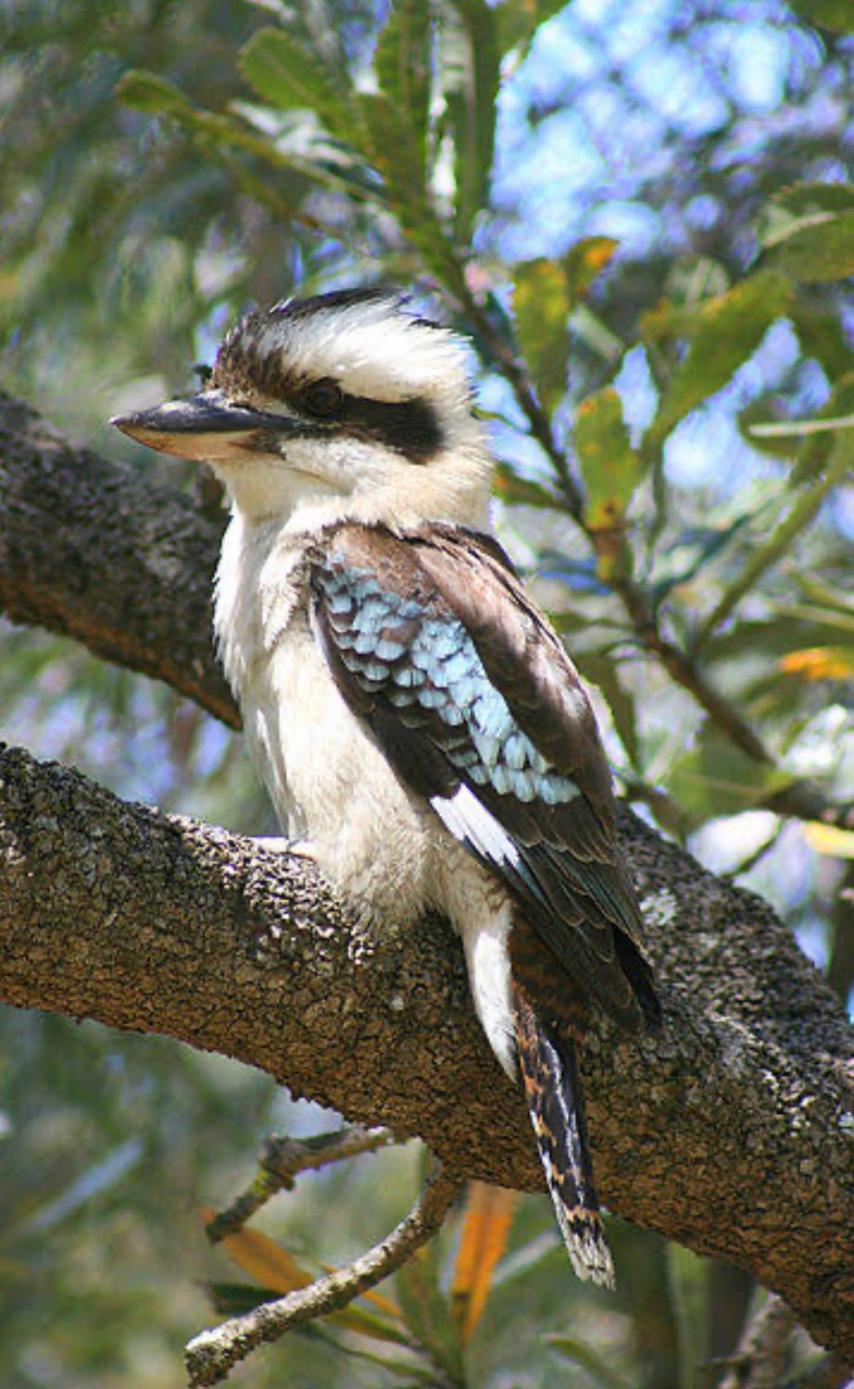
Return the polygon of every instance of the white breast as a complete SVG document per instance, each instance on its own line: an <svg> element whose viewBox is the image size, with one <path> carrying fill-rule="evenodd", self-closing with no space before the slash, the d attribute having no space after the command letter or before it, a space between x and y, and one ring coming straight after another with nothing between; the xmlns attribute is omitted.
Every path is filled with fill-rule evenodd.
<svg viewBox="0 0 854 1389"><path fill-rule="evenodd" d="M374 914L407 922L425 908L434 819L427 806L406 791L371 738L340 696L309 625L305 535L295 536L279 525L250 526L236 513L225 536L218 574L215 628L226 673L241 706L249 749L286 833L312 842L322 871Z"/></svg>

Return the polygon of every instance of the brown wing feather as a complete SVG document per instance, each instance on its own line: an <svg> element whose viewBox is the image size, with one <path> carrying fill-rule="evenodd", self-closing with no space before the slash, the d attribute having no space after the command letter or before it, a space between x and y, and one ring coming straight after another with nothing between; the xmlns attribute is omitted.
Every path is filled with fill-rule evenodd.
<svg viewBox="0 0 854 1389"><path fill-rule="evenodd" d="M339 528L315 574L316 611L321 638L334 675L348 703L365 719L403 779L438 809L464 784L489 813L513 850L502 858L484 854L469 840L468 847L499 873L556 959L629 1026L655 1017L657 1007L647 966L637 947L641 929L640 914L616 838L610 776L589 701L561 642L527 597L496 543L454 526L429 526L399 538L384 528L347 523ZM517 794L471 765L479 754L458 704L475 678L482 694L503 699L512 721L551 768L573 782L579 793L561 803ZM451 644L454 661L473 661L455 687L438 654L433 668L423 643L428 626ZM407 681L416 677L429 686L429 700L406 695Z"/></svg>

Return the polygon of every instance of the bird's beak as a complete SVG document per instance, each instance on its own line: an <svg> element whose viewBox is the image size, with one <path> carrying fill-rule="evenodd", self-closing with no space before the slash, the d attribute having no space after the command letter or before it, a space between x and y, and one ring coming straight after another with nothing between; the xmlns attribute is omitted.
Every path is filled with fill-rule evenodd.
<svg viewBox="0 0 854 1389"><path fill-rule="evenodd" d="M280 415L229 404L220 390L205 390L190 399L169 401L150 409L112 418L109 422L129 436L153 449L176 457L200 460L238 460L251 454L273 449L273 436L293 433L305 427L303 422Z"/></svg>

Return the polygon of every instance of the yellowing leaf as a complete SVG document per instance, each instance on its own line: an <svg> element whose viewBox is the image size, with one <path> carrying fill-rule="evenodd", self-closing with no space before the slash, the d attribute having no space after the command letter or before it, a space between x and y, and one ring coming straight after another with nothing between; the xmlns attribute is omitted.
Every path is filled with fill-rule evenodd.
<svg viewBox="0 0 854 1389"><path fill-rule="evenodd" d="M452 1308L462 1344L467 1344L484 1310L495 1267L505 1249L515 1205L516 1193L474 1180L469 1186L452 1289Z"/></svg>
<svg viewBox="0 0 854 1389"><path fill-rule="evenodd" d="M302 1268L285 1249L261 1232L244 1227L234 1234L227 1236L220 1242L234 1262L263 1287L281 1293L286 1293L306 1286L313 1281L311 1274ZM201 1214L207 1224L214 1218L215 1212L208 1208L202 1208Z"/></svg>
<svg viewBox="0 0 854 1389"><path fill-rule="evenodd" d="M592 529L614 529L622 527L628 502L644 471L643 461L631 447L623 416L620 398L615 388L607 388L586 398L579 407L575 422L574 443L587 491L586 520Z"/></svg>
<svg viewBox="0 0 854 1389"><path fill-rule="evenodd" d="M227 1236L220 1242L232 1260L260 1286L264 1293L286 1294L306 1287L314 1281L312 1275L298 1264L286 1249L261 1232L244 1227L233 1235ZM386 1321L355 1305L348 1306L331 1313L329 1319L338 1325L374 1339L396 1343L407 1343L399 1328L400 1310L393 1301L372 1290L367 1290L361 1295L364 1300L373 1303L391 1322ZM201 1213L206 1225L214 1218L215 1212L209 1208L202 1208ZM328 1272L335 1271L327 1265Z"/></svg>
<svg viewBox="0 0 854 1389"><path fill-rule="evenodd" d="M849 652L843 648L830 646L806 648L790 652L779 660L780 669L786 674L795 675L808 680L835 679L845 679L854 674L854 663Z"/></svg>
<svg viewBox="0 0 854 1389"><path fill-rule="evenodd" d="M571 308L581 298L594 279L610 262L619 245L617 240L603 236L586 237L573 245L563 259L563 267L566 278Z"/></svg>
<svg viewBox="0 0 854 1389"><path fill-rule="evenodd" d="M518 265L514 273L513 305L519 341L540 399L548 411L553 410L565 393L569 352L568 317L594 279L611 259L619 243L608 237L588 237L576 243L560 261L542 258Z"/></svg>
<svg viewBox="0 0 854 1389"><path fill-rule="evenodd" d="M562 266L557 261L541 258L515 267L513 303L518 337L539 397L546 410L551 411L561 399L566 389L569 342L567 321L570 307L566 280Z"/></svg>
<svg viewBox="0 0 854 1389"><path fill-rule="evenodd" d="M854 859L854 832L819 822L808 822L804 828L805 838L812 849L819 854L844 859Z"/></svg>

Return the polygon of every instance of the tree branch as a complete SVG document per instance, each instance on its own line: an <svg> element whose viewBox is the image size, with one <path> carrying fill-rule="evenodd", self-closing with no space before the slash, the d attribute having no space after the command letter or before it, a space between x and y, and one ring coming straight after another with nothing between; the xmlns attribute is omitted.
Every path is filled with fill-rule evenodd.
<svg viewBox="0 0 854 1389"><path fill-rule="evenodd" d="M162 680L232 726L239 727L239 715L215 658L211 637L211 588L223 525L201 516L189 498L174 489L159 487L130 470L66 442L31 408L0 391L0 609L16 622L38 625L81 642L95 655Z"/></svg>
<svg viewBox="0 0 854 1389"><path fill-rule="evenodd" d="M0 997L18 1006L39 1007L132 1030L165 1033L261 1067L293 1091L334 1107L354 1122L388 1125L399 1138L419 1134L453 1171L506 1186L537 1190L542 1180L522 1100L492 1059L469 1004L461 951L444 922L415 922L405 939L380 939L359 924L306 863L218 830L123 803L76 773L8 749L0 755ZM626 812L623 827L650 932L650 947L665 1002L666 1026L661 1037L633 1042L599 1019L582 1055L600 1192L613 1211L745 1268L783 1296L818 1341L854 1354L848 1233L854 1222L850 1176L851 1093L844 1069L850 1046L844 1017L833 996L764 902L717 880Z"/></svg>
<svg viewBox="0 0 854 1389"><path fill-rule="evenodd" d="M0 759L0 998L134 1030L162 1032L263 1068L295 1092L330 1105L355 1122L387 1125L400 1137L419 1134L452 1170L510 1187L539 1188L540 1173L523 1104L492 1058L471 1011L459 947L441 921L414 922L405 940L379 940L360 926L305 864L216 830L125 805L76 774L7 750ZM643 901L668 1021L662 1037L633 1043L599 1021L582 1057L602 1197L615 1210L697 1249L750 1269L785 1298L817 1340L854 1355L849 1252L851 1091L843 1068L850 1051L843 1013L766 905L702 872L689 857L626 814L624 831ZM209 636L209 590L220 527L200 517L184 497L64 444L26 408L0 396L0 602L10 616L76 637L98 654L163 679L234 725L238 717L213 658Z"/></svg>
<svg viewBox="0 0 854 1389"><path fill-rule="evenodd" d="M191 1389L221 1383L232 1367L263 1343L277 1340L293 1327L346 1306L368 1288L373 1287L399 1268L437 1232L463 1184L461 1180L440 1167L410 1212L386 1238L344 1267L274 1301L264 1303L245 1314L197 1335L186 1347L185 1360Z"/></svg>

